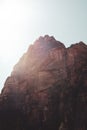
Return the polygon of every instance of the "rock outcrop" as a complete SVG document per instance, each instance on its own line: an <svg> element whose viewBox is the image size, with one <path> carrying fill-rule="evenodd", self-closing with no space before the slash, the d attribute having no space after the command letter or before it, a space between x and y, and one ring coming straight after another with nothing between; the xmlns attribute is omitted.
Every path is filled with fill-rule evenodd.
<svg viewBox="0 0 87 130"><path fill-rule="evenodd" d="M86 130L87 128L87 45L82 42L80 42L70 46L69 48L66 48L62 42L56 41L54 37L50 37L47 35L43 37L41 37L37 40L36 40L34 44L30 46L26 53L23 55L19 62L15 65L10 77L8 77L2 90L0 97L0 130Z"/></svg>

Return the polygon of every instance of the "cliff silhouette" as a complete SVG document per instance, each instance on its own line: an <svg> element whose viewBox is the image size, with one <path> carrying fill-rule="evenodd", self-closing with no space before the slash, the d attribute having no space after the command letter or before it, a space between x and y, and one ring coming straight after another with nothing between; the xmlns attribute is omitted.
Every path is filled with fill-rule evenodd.
<svg viewBox="0 0 87 130"><path fill-rule="evenodd" d="M14 67L10 77L7 77L7 80L6 80L0 96L0 130L87 130L87 45L81 41L81 42L74 44L67 48L64 45L64 44L59 41L58 41L52 36L45 35L44 37L39 37L34 43L34 44L29 47L27 51L21 58L17 64Z"/></svg>

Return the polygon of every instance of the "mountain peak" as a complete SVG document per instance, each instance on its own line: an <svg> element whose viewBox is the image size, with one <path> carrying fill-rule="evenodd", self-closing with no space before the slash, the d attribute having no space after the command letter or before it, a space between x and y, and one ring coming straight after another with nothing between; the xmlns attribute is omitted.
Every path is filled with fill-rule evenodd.
<svg viewBox="0 0 87 130"><path fill-rule="evenodd" d="M34 43L35 45L40 46L44 46L47 47L45 46L56 47L65 47L64 44L59 41L58 41L52 36L47 35L43 36L40 36Z"/></svg>
<svg viewBox="0 0 87 130"><path fill-rule="evenodd" d="M68 48L65 48L64 44L58 41L52 36L45 35L44 37L40 37L35 41L33 45L30 46L27 52L26 52L15 66L12 72L10 77L8 77L3 88L2 92L0 96L0 130L56 130L86 130L87 128L87 45L86 45L82 42L77 43Z"/></svg>

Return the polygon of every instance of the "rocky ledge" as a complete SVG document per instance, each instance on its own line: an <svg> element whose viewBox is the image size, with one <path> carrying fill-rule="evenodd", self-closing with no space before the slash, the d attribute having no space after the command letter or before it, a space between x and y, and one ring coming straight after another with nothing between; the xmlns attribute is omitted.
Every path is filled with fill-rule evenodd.
<svg viewBox="0 0 87 130"><path fill-rule="evenodd" d="M14 67L10 77L8 77L5 83L0 96L0 130L87 130L87 45L82 42L77 43L72 45L68 48L65 47L64 44L47 35L43 36L45 37L40 37L40 38L36 40L34 44L30 46L26 53L25 53L19 61Z"/></svg>

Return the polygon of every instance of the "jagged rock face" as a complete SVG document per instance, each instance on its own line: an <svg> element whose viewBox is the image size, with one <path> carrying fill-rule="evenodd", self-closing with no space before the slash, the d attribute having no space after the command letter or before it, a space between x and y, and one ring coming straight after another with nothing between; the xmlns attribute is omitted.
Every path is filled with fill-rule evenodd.
<svg viewBox="0 0 87 130"><path fill-rule="evenodd" d="M6 129L13 130L86 130L87 128L87 45L86 45L82 42L76 44L71 46L72 47L67 48L60 42L55 40L54 37L50 37L47 35L43 37L41 37L35 41L35 43L29 47L28 51L26 52L17 64L16 64L10 77L8 77L5 83L4 87L0 96L0 129L3 130L8 130Z"/></svg>

